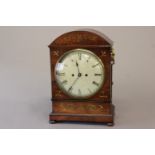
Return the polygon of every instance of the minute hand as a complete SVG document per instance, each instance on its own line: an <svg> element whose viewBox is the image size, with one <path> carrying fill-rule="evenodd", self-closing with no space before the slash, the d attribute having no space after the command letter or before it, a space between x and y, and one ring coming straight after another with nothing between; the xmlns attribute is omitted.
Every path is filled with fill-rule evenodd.
<svg viewBox="0 0 155 155"><path fill-rule="evenodd" d="M71 86L68 90L69 92L75 84L79 78L78 76L74 81Z"/></svg>

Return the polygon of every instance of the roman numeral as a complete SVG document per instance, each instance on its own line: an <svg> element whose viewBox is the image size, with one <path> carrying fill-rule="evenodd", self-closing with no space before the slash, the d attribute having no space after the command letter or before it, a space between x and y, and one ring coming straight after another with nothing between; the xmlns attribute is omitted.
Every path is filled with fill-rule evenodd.
<svg viewBox="0 0 155 155"><path fill-rule="evenodd" d="M79 60L81 60L81 53L79 51L78 54Z"/></svg>
<svg viewBox="0 0 155 155"><path fill-rule="evenodd" d="M68 90L68 92L72 91L73 87L70 87Z"/></svg>
<svg viewBox="0 0 155 155"><path fill-rule="evenodd" d="M92 93L92 91L88 88L89 93Z"/></svg>
<svg viewBox="0 0 155 155"><path fill-rule="evenodd" d="M81 95L81 91L82 90L78 89L78 94Z"/></svg>
<svg viewBox="0 0 155 155"><path fill-rule="evenodd" d="M93 68L99 65L99 63L98 63L94 65L91 67Z"/></svg>
<svg viewBox="0 0 155 155"><path fill-rule="evenodd" d="M65 80L64 81L63 80L61 84L65 84L69 81Z"/></svg>
<svg viewBox="0 0 155 155"><path fill-rule="evenodd" d="M97 86L100 86L98 85L100 84L95 81L92 82L92 83Z"/></svg>
<svg viewBox="0 0 155 155"><path fill-rule="evenodd" d="M61 76L65 76L65 73L62 73L56 72L56 75Z"/></svg>
<svg viewBox="0 0 155 155"><path fill-rule="evenodd" d="M91 57L90 55L87 60L87 63Z"/></svg>
<svg viewBox="0 0 155 155"><path fill-rule="evenodd" d="M93 75L97 76L101 76L103 74L98 74L96 73Z"/></svg>

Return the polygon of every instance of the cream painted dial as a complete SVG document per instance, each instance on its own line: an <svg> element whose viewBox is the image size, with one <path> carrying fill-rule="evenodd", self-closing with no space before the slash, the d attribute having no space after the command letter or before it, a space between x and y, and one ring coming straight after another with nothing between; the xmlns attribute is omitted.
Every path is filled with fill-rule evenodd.
<svg viewBox="0 0 155 155"><path fill-rule="evenodd" d="M74 98L80 98L78 99L84 98L88 98L97 93L102 86L104 81L105 74L104 73L104 66L101 60L95 54L88 50L82 49L75 49L65 53L58 61L56 64L55 71L55 75L57 83L61 90L66 94Z"/></svg>

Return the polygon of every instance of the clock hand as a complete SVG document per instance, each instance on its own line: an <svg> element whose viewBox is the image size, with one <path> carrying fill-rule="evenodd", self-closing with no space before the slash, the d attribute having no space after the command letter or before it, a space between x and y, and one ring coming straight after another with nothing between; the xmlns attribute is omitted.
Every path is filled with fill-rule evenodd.
<svg viewBox="0 0 155 155"><path fill-rule="evenodd" d="M82 73L81 75L79 68L79 65L76 60L76 64L78 71L78 77L81 77Z"/></svg>
<svg viewBox="0 0 155 155"><path fill-rule="evenodd" d="M74 81L71 86L68 90L69 92L71 90L79 78L79 75Z"/></svg>
<svg viewBox="0 0 155 155"><path fill-rule="evenodd" d="M76 64L78 71L78 76L74 81L70 88L67 90L70 91L71 90L77 81L81 76L81 74L79 70L79 66L77 61L76 60Z"/></svg>

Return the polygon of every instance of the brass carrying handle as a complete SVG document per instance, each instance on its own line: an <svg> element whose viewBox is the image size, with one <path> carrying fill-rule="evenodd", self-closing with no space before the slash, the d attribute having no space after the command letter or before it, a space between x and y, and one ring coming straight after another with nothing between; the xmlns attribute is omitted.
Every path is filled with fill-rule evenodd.
<svg viewBox="0 0 155 155"><path fill-rule="evenodd" d="M112 50L111 56L114 62L115 62L115 52L113 51L115 51L113 47Z"/></svg>

